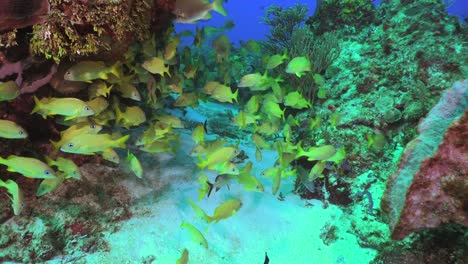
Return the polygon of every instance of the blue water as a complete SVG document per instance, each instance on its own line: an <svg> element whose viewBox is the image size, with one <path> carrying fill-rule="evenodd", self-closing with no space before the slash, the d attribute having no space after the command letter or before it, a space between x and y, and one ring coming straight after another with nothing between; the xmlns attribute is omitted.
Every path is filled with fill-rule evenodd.
<svg viewBox="0 0 468 264"><path fill-rule="evenodd" d="M185 30L190 30L194 32L196 27L211 26L221 27L227 20L231 19L235 21L235 27L226 33L227 35L234 44L238 44L242 40L266 40L269 30L268 26L263 23L262 18L265 13L265 8L269 5L275 4L286 8L298 3L305 5L309 8L308 15L312 15L314 13L316 6L316 1L273 0L257 0L253 1L241 0L230 0L223 4L228 12L228 17L224 17L215 12L211 12L213 16L212 19L206 21L202 21L196 24L175 24L176 30L178 32ZM468 17L468 0L456 0L446 9L449 13L458 17L462 20ZM192 41L184 40L184 44L188 44ZM378 5L381 0L377 0L373 2Z"/></svg>

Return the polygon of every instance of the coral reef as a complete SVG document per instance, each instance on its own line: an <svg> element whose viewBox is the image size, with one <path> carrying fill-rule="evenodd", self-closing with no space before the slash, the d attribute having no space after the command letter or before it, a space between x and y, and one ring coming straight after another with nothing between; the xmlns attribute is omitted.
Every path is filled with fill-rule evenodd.
<svg viewBox="0 0 468 264"><path fill-rule="evenodd" d="M6 1L2 2L0 26L0 47L11 47L17 43L18 31L30 32L29 26L33 26L30 43L32 52L44 56L49 59L53 59L58 63L62 58L73 59L92 55L116 59L124 53L133 40L145 40L150 36L152 31L160 32L168 28L171 22L171 15L175 1L159 0L160 1L140 0L94 1L33 0L31 4L27 1Z"/></svg>
<svg viewBox="0 0 468 264"><path fill-rule="evenodd" d="M468 80L454 84L452 88L444 92L440 101L431 111L418 128L419 136L408 144L399 166L398 171L389 178L386 192L382 202L382 207L389 217L393 239L402 239L411 233L427 228L435 227L452 222L468 226L468 218L466 214L467 202L466 194L468 189L466 182L468 178L468 144L463 140L467 137L468 125Z"/></svg>
<svg viewBox="0 0 468 264"><path fill-rule="evenodd" d="M375 8L371 0L325 0L320 2L314 15L307 20L307 24L312 28L314 32L318 35L331 31L340 29L359 30L375 21Z"/></svg>

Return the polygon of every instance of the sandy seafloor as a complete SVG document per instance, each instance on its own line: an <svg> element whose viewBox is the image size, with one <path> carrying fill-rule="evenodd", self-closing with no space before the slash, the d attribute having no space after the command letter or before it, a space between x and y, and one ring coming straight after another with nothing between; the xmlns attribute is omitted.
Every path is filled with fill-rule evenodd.
<svg viewBox="0 0 468 264"><path fill-rule="evenodd" d="M264 264L265 252L269 254L270 264L347 263L368 263L376 256L376 251L360 247L354 235L348 232L351 228L347 217L339 207L331 205L324 209L321 201L313 200L308 201L302 200L293 192L293 178L283 180L280 190L285 199L281 201L271 194L271 180L259 176L262 171L273 166L278 154L272 150L262 150L263 159L259 163L253 158L253 173L264 183L265 193L244 191L235 179L230 186L230 190L223 188L197 203L211 216L215 207L230 198L240 199L244 206L231 218L215 223L207 224L196 218L190 206L187 202L187 198L197 201L198 193L197 179L199 171L195 164L195 159L188 155L194 144L189 130L182 130L180 138L181 143L176 155L144 155L142 161L145 171L143 179L129 177L123 181L113 183L125 185L136 199L132 207L133 218L119 224L120 228L117 232L103 234L111 250L107 252L97 252L80 258L76 263L159 263L164 264L175 263L184 248L189 250L189 263L200 264ZM203 232L209 246L207 250L192 241L186 230L179 227L182 221L190 222ZM338 226L337 240L329 245L325 245L320 237L321 229L328 223ZM255 147L249 139L242 142L239 146L249 157L255 157ZM210 103L200 105L197 109L210 112L224 110L218 105ZM75 263L74 258L70 256L47 262L50 263ZM198 119L196 112L186 114ZM207 173L211 179L217 175ZM216 135L210 135L207 139L213 139Z"/></svg>

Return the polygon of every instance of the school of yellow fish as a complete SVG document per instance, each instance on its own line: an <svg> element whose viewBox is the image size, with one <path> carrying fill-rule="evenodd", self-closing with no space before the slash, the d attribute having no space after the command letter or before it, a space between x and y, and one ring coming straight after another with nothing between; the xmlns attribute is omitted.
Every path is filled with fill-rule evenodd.
<svg viewBox="0 0 468 264"><path fill-rule="evenodd" d="M43 179L36 194L41 196L53 191L63 180L80 179L80 170L73 161L59 156L58 151L86 155L100 155L103 159L119 164L121 159L115 149L127 149L125 164L139 178L144 177L144 170L135 152L140 151L150 153L175 153L179 145L179 134L176 130L185 128L184 121L163 111L162 99L171 95L175 98L174 107L195 107L201 99L209 98L220 103L239 103L239 90L248 89L250 96L231 120L231 125L252 131L251 140L255 147L255 158L257 162L262 161L262 150L273 149L279 154L274 166L262 172L261 176L272 180L272 194L276 195L280 189L282 180L296 175L296 170L291 167L291 163L298 158L306 157L308 161L317 161L304 180L311 181L321 176L327 162L340 163L346 156L344 148L327 145L304 148L300 142L296 144L292 138L293 132L299 125L299 121L292 115L285 116L287 108L300 110L313 107L296 88L284 86L281 74L273 76L283 66L282 72L300 78L311 71L311 63L305 55L289 59L287 51L267 57L264 61L264 73L254 72L243 76L236 85L220 80L209 80L198 91L185 91L183 81L196 78L199 65L190 59L190 50L184 48L180 56L187 64L179 68L177 62L178 47L185 32L170 37L163 49L158 50L154 38L130 49L125 55L125 60L110 65L102 61L81 61L63 70L63 85L79 84L87 86L87 98L64 97L60 98L34 98L35 106L31 113L54 119L59 123L69 127L60 132L60 139L50 141L56 151L42 161L34 158L17 156L0 157L0 165L6 166L9 171L19 173L26 177ZM247 191L265 192L263 184L252 171L255 162L248 161L243 165L235 160L240 152L238 145L225 138L206 139L206 126L198 123L193 130L192 136L195 146L190 153L200 171L198 178L200 200L236 181ZM210 216L192 200L187 199L196 217L207 223L217 223L232 216L242 208L242 202L236 198L222 202ZM190 23L209 18L211 9L227 16L221 0L210 3L199 1L176 1L182 11L191 2L198 2L197 10L192 13L179 12L177 22ZM194 39L195 46L201 46L206 34L221 34L212 42L216 63L222 63L229 59L230 43L226 35L214 28L207 27L202 30L197 29ZM0 137L10 139L23 139L28 137L27 131L17 124L8 120L0 120ZM13 180L0 183L9 192L14 214L19 215L23 206L21 190ZM11 101L21 94L15 82L0 83L0 101ZM202 232L189 222L184 221L180 226L188 232L194 242L208 249L208 244ZM148 128L128 144L130 136L116 131L125 131L145 124ZM383 137L368 135L369 147L383 145ZM319 127L322 122L318 115L310 121L310 130ZM259 51L259 45L249 40L244 48ZM188 263L188 251L185 249L177 263ZM269 142L264 138L279 134L284 140ZM206 170L216 171L217 176L214 180L207 178ZM152 107L151 111L141 107L143 99ZM339 115L330 120L333 127L339 120ZM318 81L323 77L311 72Z"/></svg>

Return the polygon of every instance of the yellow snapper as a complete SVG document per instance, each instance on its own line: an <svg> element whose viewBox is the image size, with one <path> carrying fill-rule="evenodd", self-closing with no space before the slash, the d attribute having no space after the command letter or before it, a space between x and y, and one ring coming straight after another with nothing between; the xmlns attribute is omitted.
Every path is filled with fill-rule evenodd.
<svg viewBox="0 0 468 264"><path fill-rule="evenodd" d="M284 104L285 106L289 106L295 109L301 109L311 107L311 103L306 100L298 91L294 91L296 92L291 92L285 96L284 100Z"/></svg>
<svg viewBox="0 0 468 264"><path fill-rule="evenodd" d="M192 138L195 143L197 145L203 142L204 140L206 131L205 128L206 121L205 120L205 124L199 123L195 128L192 133Z"/></svg>
<svg viewBox="0 0 468 264"><path fill-rule="evenodd" d="M236 199L231 199L224 202L215 209L213 216L209 217L209 219L208 223L214 222L217 223L222 220L230 217L236 213L241 207L242 206L242 202L240 200Z"/></svg>
<svg viewBox="0 0 468 264"><path fill-rule="evenodd" d="M259 73L256 73L252 74L248 74L242 77L238 85L238 87L246 87L250 88L251 91L263 91L268 89L269 87L268 82L268 78L266 74L262 75Z"/></svg>
<svg viewBox="0 0 468 264"><path fill-rule="evenodd" d="M273 168L269 168L263 171L261 174L262 177L274 178L275 176L279 171L280 174L282 169L279 167L271 167Z"/></svg>
<svg viewBox="0 0 468 264"><path fill-rule="evenodd" d="M170 38L170 39L164 50L164 59L167 61L171 60L176 54L178 45L180 44L180 37L172 37L174 38Z"/></svg>
<svg viewBox="0 0 468 264"><path fill-rule="evenodd" d="M249 113L254 114L259 110L260 100L258 95L254 95L246 103L244 108L245 112Z"/></svg>
<svg viewBox="0 0 468 264"><path fill-rule="evenodd" d="M322 173L326 166L326 161L322 160L323 161L318 161L312 168L309 173L308 178L309 181L312 181L316 179L316 178L323 177Z"/></svg>
<svg viewBox="0 0 468 264"><path fill-rule="evenodd" d="M215 52L216 52L216 56L215 58L217 62L227 61L229 57L231 45L229 39L225 34L221 34L213 40L212 47Z"/></svg>
<svg viewBox="0 0 468 264"><path fill-rule="evenodd" d="M267 64L266 65L266 69L270 70L275 68L280 65L288 58L287 53L287 51L286 51L282 54L276 54L268 58Z"/></svg>
<svg viewBox="0 0 468 264"><path fill-rule="evenodd" d="M7 170L11 172L16 172L21 174L26 177L31 178L41 178L45 179L50 178L55 178L55 173L53 169L43 162L37 159L28 157L24 157L11 155L5 159L0 156L0 163L8 167Z"/></svg>
<svg viewBox="0 0 468 264"><path fill-rule="evenodd" d="M165 63L166 62L162 59L158 57L155 57L148 59L143 62L142 67L148 71L153 74L158 74L164 77L164 73L167 73L169 77L171 76L169 71L169 67L167 66L166 68Z"/></svg>
<svg viewBox="0 0 468 264"><path fill-rule="evenodd" d="M288 64L286 68L286 73L294 74L298 77L300 77L306 72L311 71L311 66L310 62L308 58L303 56L299 56L301 57L296 57L291 60Z"/></svg>
<svg viewBox="0 0 468 264"><path fill-rule="evenodd" d="M180 258L176 261L176 264L188 264L189 260L189 252L185 247L181 254Z"/></svg>
<svg viewBox="0 0 468 264"><path fill-rule="evenodd" d="M169 152L176 153L176 149L175 145L172 145L171 142L167 141L163 141L157 140L156 141L140 146L139 145L139 150L150 153L167 153Z"/></svg>
<svg viewBox="0 0 468 264"><path fill-rule="evenodd" d="M217 149L223 146L223 145L228 142L224 139L216 138L218 139L207 141L205 141L201 144L196 145L192 150L190 153L190 156L200 156L204 155L205 156Z"/></svg>
<svg viewBox="0 0 468 264"><path fill-rule="evenodd" d="M100 131L101 131L103 126L86 123L80 123L75 125L74 125L65 130L60 132L61 139L60 140L56 142L51 140L50 141L56 150L60 149L61 146L67 141L68 141L74 137L81 134L96 134Z"/></svg>
<svg viewBox="0 0 468 264"><path fill-rule="evenodd" d="M107 97L108 97L113 86L113 85L108 86L104 81L100 80L96 80L89 86L88 91L89 98L90 100L100 96Z"/></svg>
<svg viewBox="0 0 468 264"><path fill-rule="evenodd" d="M121 112L120 108L118 107L115 108L116 114L116 124L118 124L128 129L132 126L137 126L145 122L146 120L146 116L144 112L140 107L136 106L127 106L125 112Z"/></svg>
<svg viewBox="0 0 468 264"><path fill-rule="evenodd" d="M49 115L61 115L65 116L65 120L69 120L77 117L81 117L94 115L93 109L85 102L79 99L75 98L51 98L47 99L43 98L40 102L37 97L34 96L35 106L31 113L39 113L45 118Z"/></svg>
<svg viewBox="0 0 468 264"><path fill-rule="evenodd" d="M202 208L201 208L194 202L189 198L188 197L188 202L195 214L198 219L203 221L208 222L209 218L207 214L206 214Z"/></svg>
<svg viewBox="0 0 468 264"><path fill-rule="evenodd" d="M310 148L306 151L302 148L300 142L297 146L297 150L296 158L303 157L307 157L308 162L309 161L318 160L325 160L333 156L336 152L336 151L335 147L331 145L327 145L316 147L312 147Z"/></svg>
<svg viewBox="0 0 468 264"><path fill-rule="evenodd" d="M126 161L128 164L131 170L138 178L142 178L143 174L143 170L142 166L140 162L134 154L129 151L128 150Z"/></svg>
<svg viewBox="0 0 468 264"><path fill-rule="evenodd" d="M270 146L260 135L256 134L252 134L251 138L257 148L262 149L269 148Z"/></svg>
<svg viewBox="0 0 468 264"><path fill-rule="evenodd" d="M180 227L187 230L193 242L204 247L206 249L208 248L208 244L205 238L201 232L194 226L191 224L187 222L183 221Z"/></svg>
<svg viewBox="0 0 468 264"><path fill-rule="evenodd" d="M57 167L58 169L59 170L65 173L65 178L68 179L70 178L79 179L81 178L81 173L79 168L72 160L60 157L55 160L55 161L46 156L46 160L49 165Z"/></svg>
<svg viewBox="0 0 468 264"><path fill-rule="evenodd" d="M108 101L103 97L102 96L98 96L91 100L86 102L91 108L94 112L94 115L98 115L105 110L106 110L109 105Z"/></svg>
<svg viewBox="0 0 468 264"><path fill-rule="evenodd" d="M188 93L184 93L179 96L176 100L174 104L175 107L193 107L198 105L199 104L198 101L199 97L196 93L192 92Z"/></svg>
<svg viewBox="0 0 468 264"><path fill-rule="evenodd" d="M193 79L196 75L198 69L198 65L190 64L184 68L183 75L188 79Z"/></svg>
<svg viewBox="0 0 468 264"><path fill-rule="evenodd" d="M267 135L271 135L276 134L280 132L280 122L277 120L267 120L263 122L262 123L262 124L258 126L255 123L255 127L254 131L257 133L257 132L261 134Z"/></svg>
<svg viewBox="0 0 468 264"><path fill-rule="evenodd" d="M175 116L163 114L164 115L159 115L155 116L155 119L161 121L161 122L166 124L173 128L184 128L184 124L183 124L181 119Z"/></svg>
<svg viewBox="0 0 468 264"><path fill-rule="evenodd" d="M81 61L75 65L70 68L65 72L64 79L70 81L75 81L90 82L96 79L108 79L109 74L112 74L118 77L120 76L120 63L118 62L110 67L106 66L104 62L100 61Z"/></svg>
<svg viewBox="0 0 468 264"><path fill-rule="evenodd" d="M286 109L285 107L282 111L281 109L279 105L279 104L272 100L265 99L262 106L262 112L264 112L269 118L273 117L285 119L284 114L284 113Z"/></svg>
<svg viewBox="0 0 468 264"><path fill-rule="evenodd" d="M281 183L281 180L282 170L278 170L274 176L273 180L272 189L272 194L275 196L278 191L280 187Z"/></svg>
<svg viewBox="0 0 468 264"><path fill-rule="evenodd" d="M222 86L222 84L216 81L210 81L206 83L203 89L203 92L207 94L211 95L215 89L221 86Z"/></svg>
<svg viewBox="0 0 468 264"><path fill-rule="evenodd" d="M327 161L334 162L336 164L340 164L346 157L346 152L344 146L342 146L337 149L335 154L326 160Z"/></svg>
<svg viewBox="0 0 468 264"><path fill-rule="evenodd" d="M0 187L5 187L10 195L9 198L10 199L14 215L19 215L24 207L23 198L23 194L17 183L10 179L5 182L0 179Z"/></svg>
<svg viewBox="0 0 468 264"><path fill-rule="evenodd" d="M58 186L58 185L64 181L64 178L61 172L57 172L57 177L52 179L46 179L42 180L36 192L36 196L38 196L39 197L44 195L55 190Z"/></svg>
<svg viewBox="0 0 468 264"><path fill-rule="evenodd" d="M208 184L209 180L208 178L204 173L200 173L198 179L199 187L198 192L199 190L198 200L200 200L207 194L209 190L209 186Z"/></svg>
<svg viewBox="0 0 468 264"><path fill-rule="evenodd" d="M9 120L4 120L0 119L0 138L17 139L26 138L28 137L28 133L20 126L14 122Z"/></svg>
<svg viewBox="0 0 468 264"><path fill-rule="evenodd" d="M110 148L105 150L101 152L100 153L102 157L102 158L108 161L118 164L120 163L120 158L116 151L114 149Z"/></svg>
<svg viewBox="0 0 468 264"><path fill-rule="evenodd" d="M210 11L213 10L224 16L227 16L227 13L223 6L223 0L214 0L211 4L206 0L176 0L175 10L173 12L176 17L176 23L186 23L190 24L195 23L203 19L210 19L211 17Z"/></svg>
<svg viewBox="0 0 468 264"><path fill-rule="evenodd" d="M79 154L93 154L97 152L101 152L109 148L126 148L125 142L129 139L129 135L124 136L118 139L113 139L110 134L94 134L96 135L88 134L80 134L67 141L61 146L60 150L63 152Z"/></svg>
<svg viewBox="0 0 468 264"><path fill-rule="evenodd" d="M235 164L229 161L224 161L226 162L222 162L211 165L207 167L208 169L212 170L216 170L219 174L224 175L222 174L234 175L238 175L239 173L239 169L237 168Z"/></svg>
<svg viewBox="0 0 468 264"><path fill-rule="evenodd" d="M255 124L257 120L258 120L262 117L259 115L254 115L249 113L245 113L245 112L241 110L236 116L232 119L231 124L237 126L242 129L246 128L248 124Z"/></svg>
<svg viewBox="0 0 468 264"><path fill-rule="evenodd" d="M251 174L252 167L252 163L250 160L245 166L245 167L241 169L239 174L237 178L239 184L243 185L245 190L248 191L256 191L263 192L264 188L262 184L255 176Z"/></svg>
<svg viewBox="0 0 468 264"><path fill-rule="evenodd" d="M220 102L227 102L231 103L234 101L238 102L237 95L238 97L238 88L233 94L230 87L225 85L221 85L214 89L211 95L211 98L215 99Z"/></svg>
<svg viewBox="0 0 468 264"><path fill-rule="evenodd" d="M172 127L165 123L161 122L157 122L153 125L152 125L146 130L143 133L137 140L135 144L137 146L139 146L149 144L159 139L163 139L166 135L174 133L173 132Z"/></svg>
<svg viewBox="0 0 468 264"><path fill-rule="evenodd" d="M260 44L256 41L252 40L248 40L244 45L245 48L249 51L255 54L261 54L261 48Z"/></svg>
<svg viewBox="0 0 468 264"><path fill-rule="evenodd" d="M218 163L222 163L230 160L239 154L239 150L237 148L233 147L221 147L206 155L208 156L204 159L202 159L199 155L199 161L196 165L201 169L214 165Z"/></svg>
<svg viewBox="0 0 468 264"><path fill-rule="evenodd" d="M20 95L21 94L20 89L16 83L15 81L9 81L5 82L0 82L0 101L9 101L14 99Z"/></svg>
<svg viewBox="0 0 468 264"><path fill-rule="evenodd" d="M137 101L141 101L141 96L138 90L132 83L128 81L129 82L122 82L117 84L116 89L120 94L122 98L128 98Z"/></svg>
<svg viewBox="0 0 468 264"><path fill-rule="evenodd" d="M98 115L93 117L93 122L98 125L101 126L107 126L111 125L109 123L110 120L115 120L116 118L116 116L113 110L109 109L107 109Z"/></svg>

